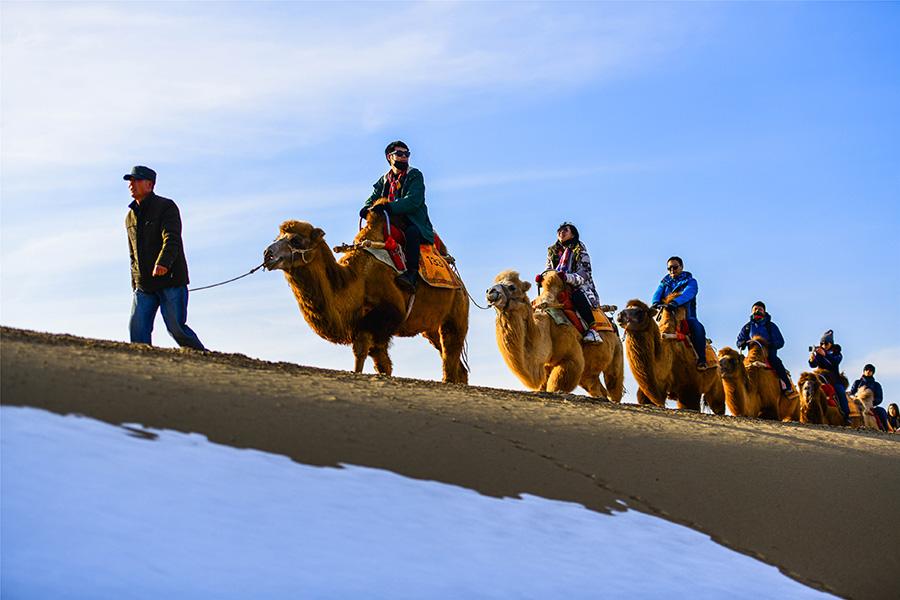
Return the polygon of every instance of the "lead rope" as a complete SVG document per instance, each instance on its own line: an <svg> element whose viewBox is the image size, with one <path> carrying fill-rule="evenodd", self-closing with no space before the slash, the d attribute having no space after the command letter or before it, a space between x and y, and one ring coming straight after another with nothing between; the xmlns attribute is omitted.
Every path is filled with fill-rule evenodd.
<svg viewBox="0 0 900 600"><path fill-rule="evenodd" d="M264 266L264 263L262 263L255 267L248 272L244 274L234 278L218 283L197 288L192 288L187 291L194 292L211 288L220 286L240 279L248 276L254 273Z"/></svg>

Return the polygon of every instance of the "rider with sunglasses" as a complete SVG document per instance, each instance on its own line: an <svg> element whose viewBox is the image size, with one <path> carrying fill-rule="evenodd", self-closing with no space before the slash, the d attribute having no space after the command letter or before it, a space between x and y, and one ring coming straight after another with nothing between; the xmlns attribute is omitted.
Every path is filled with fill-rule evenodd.
<svg viewBox="0 0 900 600"><path fill-rule="evenodd" d="M361 218L365 218L369 210L382 214L387 213L391 218L391 223L403 230L405 237L404 252L406 259L407 270L396 278L398 285L410 292L414 292L418 274L421 243L434 244L434 233L425 202L425 188L423 174L418 170L409 166L410 151L408 146L402 141L399 140L389 143L385 149L385 157L390 166L389 171L375 182L372 193L359 213ZM389 203L372 206L380 198L389 198Z"/></svg>
<svg viewBox="0 0 900 600"><path fill-rule="evenodd" d="M667 269L668 273L661 281L652 299L652 306L658 309L664 307L672 309L682 306L686 308L686 317L690 330L692 344L697 354L697 368L704 371L707 367L706 358L706 335L705 328L696 316L696 298L698 291L698 285L691 273L683 270L683 262L680 257L674 256L667 259ZM669 303L665 305L665 298L674 293L680 294Z"/></svg>

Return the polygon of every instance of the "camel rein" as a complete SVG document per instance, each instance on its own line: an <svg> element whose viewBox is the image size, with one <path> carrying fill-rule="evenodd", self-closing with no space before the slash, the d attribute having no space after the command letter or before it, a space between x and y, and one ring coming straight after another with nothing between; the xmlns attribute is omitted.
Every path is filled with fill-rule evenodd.
<svg viewBox="0 0 900 600"><path fill-rule="evenodd" d="M248 272L244 274L222 282L197 288L192 288L187 291L194 292L211 288L220 286L240 279L248 276L254 273L264 266L264 263L262 263L255 267Z"/></svg>

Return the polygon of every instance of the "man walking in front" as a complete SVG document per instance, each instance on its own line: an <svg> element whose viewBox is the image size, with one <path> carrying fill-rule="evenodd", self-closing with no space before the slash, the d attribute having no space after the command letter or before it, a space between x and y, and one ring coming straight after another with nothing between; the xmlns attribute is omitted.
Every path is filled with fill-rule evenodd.
<svg viewBox="0 0 900 600"><path fill-rule="evenodd" d="M128 236L131 267L131 280L134 295L130 320L130 339L132 343L151 344L151 335L157 310L161 310L168 331L180 346L201 350L205 348L193 330L186 325L188 294L188 270L181 237L181 222L179 210L174 201L155 194L156 172L145 166L135 166L130 173L125 175L133 201L130 205L125 221Z"/></svg>

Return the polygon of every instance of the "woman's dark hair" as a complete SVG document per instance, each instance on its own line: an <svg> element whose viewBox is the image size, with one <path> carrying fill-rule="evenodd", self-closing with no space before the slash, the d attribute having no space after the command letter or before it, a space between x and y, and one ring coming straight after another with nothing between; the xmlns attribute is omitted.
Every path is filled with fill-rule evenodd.
<svg viewBox="0 0 900 600"><path fill-rule="evenodd" d="M579 232L577 228L573 223L567 221L562 223L561 223L557 229L557 235L563 228L569 228L571 231L573 236L571 239L571 243L573 246L578 244L580 240Z"/></svg>
<svg viewBox="0 0 900 600"><path fill-rule="evenodd" d="M409 146L404 142L400 140L396 140L388 144L385 149L385 155L388 155L398 147L400 147L409 152Z"/></svg>
<svg viewBox="0 0 900 600"><path fill-rule="evenodd" d="M888 407L888 412L890 416L890 408L894 408L897 417L900 417L900 407L898 407L897 403L890 403Z"/></svg>
<svg viewBox="0 0 900 600"><path fill-rule="evenodd" d="M679 264L679 266L683 268L683 261L680 257L676 256L671 256L673 257L668 258L666 262L675 261Z"/></svg>

